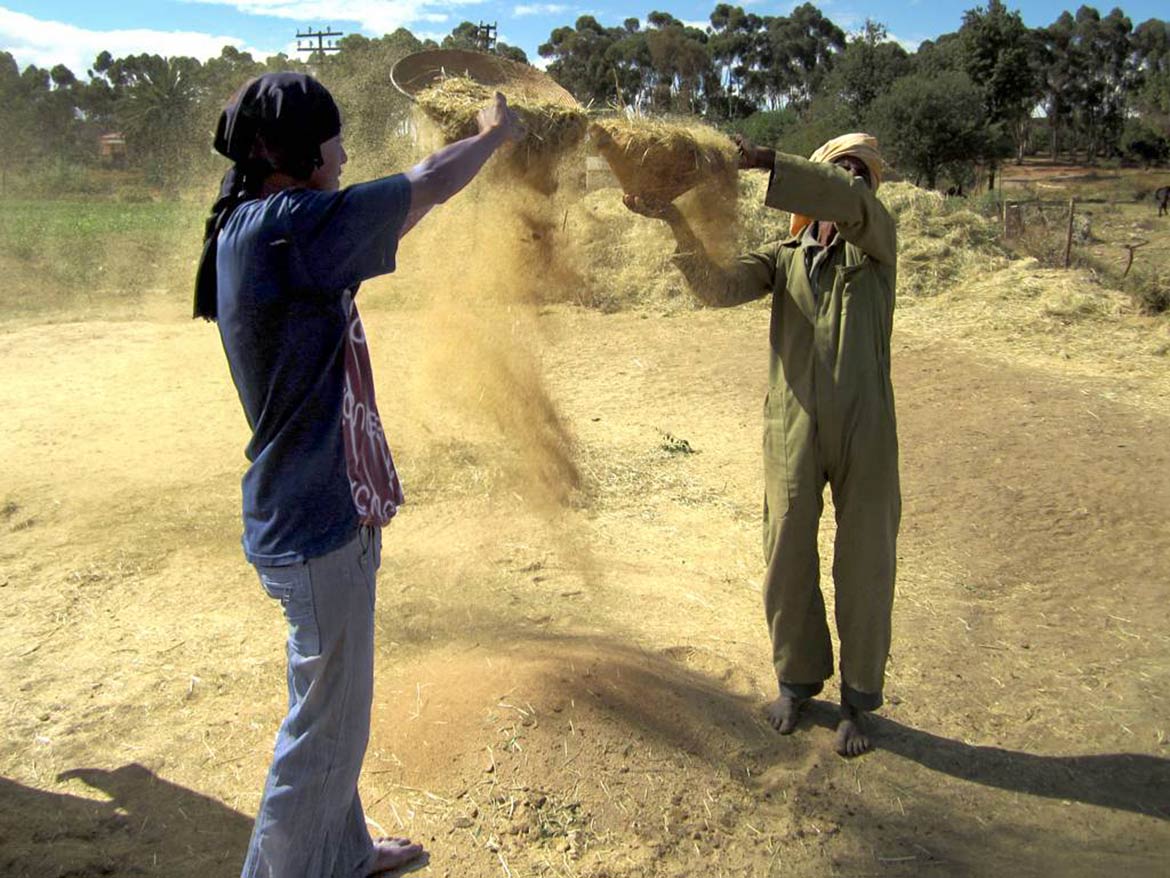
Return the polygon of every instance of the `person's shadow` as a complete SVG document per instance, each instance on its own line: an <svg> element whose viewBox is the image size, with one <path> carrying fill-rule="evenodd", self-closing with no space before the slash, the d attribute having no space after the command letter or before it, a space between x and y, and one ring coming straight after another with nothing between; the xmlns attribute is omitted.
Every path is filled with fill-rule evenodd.
<svg viewBox="0 0 1170 878"><path fill-rule="evenodd" d="M1025 794L1102 806L1170 820L1170 760L1153 755L1120 753L1070 756L1043 756L991 746L976 746L938 736L874 714L871 718L876 747L912 761L928 769L973 783ZM815 724L835 728L838 716L836 706L817 701L809 708L809 717Z"/></svg>
<svg viewBox="0 0 1170 878"><path fill-rule="evenodd" d="M8 878L43 878L47 876L119 876L161 874L183 878L235 878L241 871L254 820L214 799L164 780L140 764L129 764L115 770L80 768L58 774L57 782L74 786L81 795L49 792L31 788L0 777L0 874ZM429 861L426 855L404 868L385 874L390 878L423 868ZM109 798L90 798L94 790Z"/></svg>
<svg viewBox="0 0 1170 878"><path fill-rule="evenodd" d="M213 799L166 781L139 764L129 764L113 771L81 768L59 774L57 782L70 783L81 795L33 789L0 777L0 874L17 878L56 875L105 875L164 874L197 878L238 875L251 832L252 818L234 810ZM109 798L92 798L94 790Z"/></svg>

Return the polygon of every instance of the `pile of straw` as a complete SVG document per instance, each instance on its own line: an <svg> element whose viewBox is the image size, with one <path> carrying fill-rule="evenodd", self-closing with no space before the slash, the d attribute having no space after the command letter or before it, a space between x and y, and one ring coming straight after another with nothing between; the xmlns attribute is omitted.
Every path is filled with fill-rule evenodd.
<svg viewBox="0 0 1170 878"><path fill-rule="evenodd" d="M737 169L736 150L729 138L713 128L695 122L660 119L613 117L597 121L590 126L590 134L600 153L607 161L626 193L659 201L671 201L700 184L713 184L734 193Z"/></svg>
<svg viewBox="0 0 1170 878"><path fill-rule="evenodd" d="M568 213L565 237L572 243L568 255L579 263L584 281L581 303L609 312L632 308L651 308L668 312L702 307L671 260L677 245L667 223L641 216L626 208L616 187L588 192ZM768 241L775 241L787 232L787 216L762 205L768 175L740 174L738 181L738 200L712 191L710 186L699 186L675 200L675 204L713 258L723 263Z"/></svg>
<svg viewBox="0 0 1170 878"><path fill-rule="evenodd" d="M956 206L937 193L919 188L909 183L888 183L879 188L879 197L897 221L899 247L898 295L933 295L944 293L970 275L982 275L1005 268L1010 260L1009 254L998 244L996 224L966 207Z"/></svg>

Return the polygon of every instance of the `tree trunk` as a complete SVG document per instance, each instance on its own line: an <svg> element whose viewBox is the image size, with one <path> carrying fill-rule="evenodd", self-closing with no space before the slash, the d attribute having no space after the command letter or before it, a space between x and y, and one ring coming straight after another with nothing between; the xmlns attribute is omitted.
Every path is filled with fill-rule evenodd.
<svg viewBox="0 0 1170 878"><path fill-rule="evenodd" d="M1029 119L1017 119L1014 125L1014 129L1016 152L1015 163L1018 165L1023 165L1025 153L1029 144L1031 129Z"/></svg>

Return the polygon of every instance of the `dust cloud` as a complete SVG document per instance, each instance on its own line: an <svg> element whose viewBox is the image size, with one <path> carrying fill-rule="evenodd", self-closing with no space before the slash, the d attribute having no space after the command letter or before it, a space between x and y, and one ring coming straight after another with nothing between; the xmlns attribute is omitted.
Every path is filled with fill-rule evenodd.
<svg viewBox="0 0 1170 878"><path fill-rule="evenodd" d="M498 487L508 494L519 495L529 507L551 518L570 505L581 484L574 439L546 383L541 355L554 342L538 317L539 307L546 302L572 300L583 281L560 238L567 198L557 193L546 195L511 179L511 168L500 155L467 190L429 215L404 242L401 274L421 301L425 316L417 392L441 403L444 411L435 413L438 430L457 438L494 439L500 450L493 464L503 472Z"/></svg>
<svg viewBox="0 0 1170 878"><path fill-rule="evenodd" d="M404 240L398 276L422 307L424 340L415 339L421 352L414 392L432 403L418 406L432 421L429 440L437 445L464 442L470 437L493 448L491 466L500 476L491 480L490 493L500 498L520 498L527 508L554 522L585 502L580 447L559 408L542 362L558 342L539 313L547 304L568 303L587 306L598 303L598 288L609 280L598 267L598 250L618 251L630 224L657 225L624 210L618 188L586 197L584 147L554 156L518 155L504 152L494 157L468 189L430 215ZM721 258L732 250L736 226L735 190L718 181L685 194L677 203ZM673 248L664 239L656 246L634 251L634 260L661 265ZM424 126L419 146L423 151L438 145ZM598 211L596 195L608 206Z"/></svg>

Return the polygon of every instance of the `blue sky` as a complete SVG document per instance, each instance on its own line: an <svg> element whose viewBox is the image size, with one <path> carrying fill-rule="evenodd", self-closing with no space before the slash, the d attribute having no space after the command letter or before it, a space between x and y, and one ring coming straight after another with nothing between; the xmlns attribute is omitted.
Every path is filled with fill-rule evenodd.
<svg viewBox="0 0 1170 878"><path fill-rule="evenodd" d="M0 47L11 53L22 67L32 63L46 68L62 62L80 76L103 48L118 56L142 52L208 58L229 44L262 58L280 51L295 55L297 29L325 27L377 36L404 25L417 35L441 37L463 20L497 22L500 38L525 50L535 64L540 62L536 50L554 27L572 24L580 15L591 14L607 26L660 9L688 22L705 25L716 0L660 0L656 2L604 0L372 0L125 0L101 4L88 0L6 1L0 8ZM847 32L857 29L867 16L886 24L892 36L911 49L921 41L958 28L964 11L979 4L974 0L830 0L816 5ZM1021 10L1026 24L1037 27L1052 22L1064 9L1075 11L1077 5L1039 0L1020 4L1009 0L1008 7ZM1151 17L1170 18L1165 0L1134 0L1121 7L1136 25ZM786 14L799 2L749 1L741 4L760 15ZM1113 6L1099 5L1098 10L1105 15Z"/></svg>

